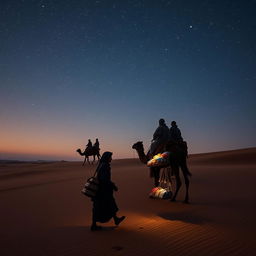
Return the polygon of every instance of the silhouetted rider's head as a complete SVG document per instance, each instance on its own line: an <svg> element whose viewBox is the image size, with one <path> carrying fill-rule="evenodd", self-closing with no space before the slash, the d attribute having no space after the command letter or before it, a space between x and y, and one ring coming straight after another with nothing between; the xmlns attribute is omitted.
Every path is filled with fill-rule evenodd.
<svg viewBox="0 0 256 256"><path fill-rule="evenodd" d="M176 121L172 121L171 124L171 126L177 126Z"/></svg>
<svg viewBox="0 0 256 256"><path fill-rule="evenodd" d="M159 125L164 125L165 123L165 121L162 117L159 121Z"/></svg>

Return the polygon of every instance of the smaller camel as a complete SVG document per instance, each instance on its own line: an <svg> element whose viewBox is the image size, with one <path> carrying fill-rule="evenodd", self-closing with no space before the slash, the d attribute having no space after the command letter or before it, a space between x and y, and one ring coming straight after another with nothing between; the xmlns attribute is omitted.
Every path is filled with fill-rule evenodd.
<svg viewBox="0 0 256 256"><path fill-rule="evenodd" d="M85 157L84 161L82 165L84 165L87 160L88 164L90 164L89 157L89 156L93 156L93 158L92 165L95 161L95 156L97 156L98 160L102 157L101 156L99 151L101 151L98 148L94 147L84 150L84 152L82 152L80 148L75 151L78 152L81 156L85 156Z"/></svg>
<svg viewBox="0 0 256 256"><path fill-rule="evenodd" d="M189 203L189 191L188 193L189 185L189 176L191 176L191 174L188 169L186 161L187 154L186 150L183 149L179 147L174 144L168 144L168 146L166 146L167 151L171 152L170 157L170 166L175 177L176 181L176 190L171 200L172 201L176 201L176 197L180 188L182 184L181 179L179 174L179 170L180 168L182 172L184 177L186 188L186 194L185 198L184 203ZM144 153L144 148L143 143L144 142L140 141L134 144L133 144L132 148L136 150L138 154L139 158L142 163L146 164L150 159L149 155ZM155 185L158 186L159 175L161 168L162 167L151 167L151 173L153 173L155 180Z"/></svg>

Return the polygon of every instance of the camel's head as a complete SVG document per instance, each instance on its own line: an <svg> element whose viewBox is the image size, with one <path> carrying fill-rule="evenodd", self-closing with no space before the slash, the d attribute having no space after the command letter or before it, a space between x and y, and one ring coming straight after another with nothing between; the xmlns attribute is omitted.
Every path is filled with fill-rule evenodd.
<svg viewBox="0 0 256 256"><path fill-rule="evenodd" d="M135 142L137 143L133 144L132 148L136 150L143 150L144 152L143 142L142 141L138 141L140 142Z"/></svg>
<svg viewBox="0 0 256 256"><path fill-rule="evenodd" d="M80 148L75 151L77 152L81 152L81 149Z"/></svg>

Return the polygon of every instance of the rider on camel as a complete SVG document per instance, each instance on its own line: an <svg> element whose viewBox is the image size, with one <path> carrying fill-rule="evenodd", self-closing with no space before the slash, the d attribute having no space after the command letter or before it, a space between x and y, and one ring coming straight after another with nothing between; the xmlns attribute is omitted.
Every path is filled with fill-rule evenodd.
<svg viewBox="0 0 256 256"><path fill-rule="evenodd" d="M86 151L86 152L92 148L92 143L90 139L88 139L88 143L87 143L85 151Z"/></svg>
<svg viewBox="0 0 256 256"><path fill-rule="evenodd" d="M165 123L165 120L161 118L159 121L159 125L157 129L155 131L153 135L153 139L150 148L150 156L153 157L154 155L163 151L168 140L169 134L169 129Z"/></svg>
<svg viewBox="0 0 256 256"><path fill-rule="evenodd" d="M99 145L99 141L97 137L96 140L93 146L94 147L96 148L94 149L100 150Z"/></svg>
<svg viewBox="0 0 256 256"><path fill-rule="evenodd" d="M169 133L169 141L167 147L168 150L171 151L176 149L174 148L178 148L177 147L181 149L185 152L187 157L188 157L188 149L187 144L183 139L182 135L181 137L181 132L176 123L176 121L172 121L171 123L171 127Z"/></svg>
<svg viewBox="0 0 256 256"><path fill-rule="evenodd" d="M183 139L181 135L181 132L176 123L176 121L172 121L171 123L171 127L169 133L169 139L173 142L178 143L183 142Z"/></svg>

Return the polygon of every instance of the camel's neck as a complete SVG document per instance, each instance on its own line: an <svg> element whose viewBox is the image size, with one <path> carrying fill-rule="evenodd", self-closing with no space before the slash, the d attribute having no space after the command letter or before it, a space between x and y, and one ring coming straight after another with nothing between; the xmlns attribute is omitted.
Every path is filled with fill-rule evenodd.
<svg viewBox="0 0 256 256"><path fill-rule="evenodd" d="M83 154L82 152L79 148L77 151L81 156L84 156L85 155L83 151Z"/></svg>
<svg viewBox="0 0 256 256"><path fill-rule="evenodd" d="M148 158L145 154L143 149L136 149L137 152L139 157L140 161L145 164L147 163L149 159Z"/></svg>

